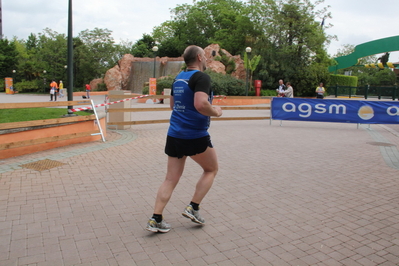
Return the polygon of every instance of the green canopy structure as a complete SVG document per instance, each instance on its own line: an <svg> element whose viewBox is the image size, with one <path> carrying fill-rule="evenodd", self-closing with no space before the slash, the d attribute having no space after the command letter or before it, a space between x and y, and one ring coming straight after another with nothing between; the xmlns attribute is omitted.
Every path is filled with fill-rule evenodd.
<svg viewBox="0 0 399 266"><path fill-rule="evenodd" d="M358 64L358 59L367 56L394 51L399 51L399 36L393 36L386 38L380 39L368 42L355 46L354 52L348 55L344 56L338 57L334 59L337 63L337 65L329 66L328 71L330 72L334 72L338 70L350 67Z"/></svg>

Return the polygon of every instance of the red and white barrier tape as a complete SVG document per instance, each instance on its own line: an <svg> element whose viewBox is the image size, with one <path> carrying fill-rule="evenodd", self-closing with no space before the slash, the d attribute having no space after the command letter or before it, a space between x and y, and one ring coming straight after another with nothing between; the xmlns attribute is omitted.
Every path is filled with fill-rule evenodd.
<svg viewBox="0 0 399 266"><path fill-rule="evenodd" d="M138 99L143 98L150 96L151 95L143 95L139 96L131 98L127 98L117 101L100 104L98 104L94 106L95 108L98 107L106 106L118 103L123 102L130 100ZM90 106L86 107L79 108L69 109L70 112L74 112L87 110L91 110L93 108ZM214 96L214 98L225 97L227 97L224 95L216 95L218 96ZM109 100L108 99L108 97L107 97L105 101Z"/></svg>
<svg viewBox="0 0 399 266"><path fill-rule="evenodd" d="M98 104L94 106L95 108L98 107L110 105L118 103L136 99L143 98L150 96L151 95L141 95L143 96L139 96L131 98L126 98L118 101L101 104ZM69 111L74 112L87 110L91 110L93 108L90 106L86 107L79 108L69 109Z"/></svg>

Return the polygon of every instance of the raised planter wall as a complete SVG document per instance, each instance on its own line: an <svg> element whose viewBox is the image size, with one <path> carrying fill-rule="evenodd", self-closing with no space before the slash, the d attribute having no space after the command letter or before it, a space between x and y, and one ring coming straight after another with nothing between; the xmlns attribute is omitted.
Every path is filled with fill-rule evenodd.
<svg viewBox="0 0 399 266"><path fill-rule="evenodd" d="M88 132L98 130L98 126L96 124L94 119L89 121L81 122L65 125L29 130L13 133L9 133L0 135L0 144L14 142L31 140L64 135L78 133ZM8 149L0 151L0 159L2 159L29 154L36 152L65 146L73 144L96 141L101 141L101 135L97 135L95 136L91 136L79 137L71 139L57 141L15 148ZM100 123L105 137L106 135L106 117L100 118Z"/></svg>

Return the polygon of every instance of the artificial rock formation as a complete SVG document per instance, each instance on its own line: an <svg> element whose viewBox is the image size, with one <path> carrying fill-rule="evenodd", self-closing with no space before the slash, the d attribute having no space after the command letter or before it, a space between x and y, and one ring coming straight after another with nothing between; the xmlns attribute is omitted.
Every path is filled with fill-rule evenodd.
<svg viewBox="0 0 399 266"><path fill-rule="evenodd" d="M133 74L133 62L151 62L155 60L153 58L137 58L130 54L125 54L119 61L117 65L107 71L104 78L104 82L106 85L108 90L123 90L130 89L134 79ZM245 79L245 70L244 66L243 61L239 55L233 56L227 51L223 49L222 50L218 44L211 44L204 49L207 60L207 67L212 70L218 73L226 74L226 67L220 61L214 60L217 56L221 57L220 51L222 51L224 55L235 61L236 68L231 75L239 79ZM161 58L157 57L155 62L159 62L162 67L166 66L168 62L173 61L185 61L182 57L175 58L171 58L165 57Z"/></svg>
<svg viewBox="0 0 399 266"><path fill-rule="evenodd" d="M106 85L108 90L122 90L122 75L120 69L121 68L117 65L107 71L104 78L104 82Z"/></svg>
<svg viewBox="0 0 399 266"><path fill-rule="evenodd" d="M218 73L222 73L224 74L226 73L225 69L226 69L224 65L219 61L214 60L216 56L217 57L221 57L220 51L225 55L231 60L234 60L236 67L234 71L232 72L231 76L235 77L239 79L245 79L246 75L243 60L242 60L240 55L234 56L232 56L229 52L224 49L220 49L220 46L217 44L211 44L204 49L206 58L207 58L207 64L208 68Z"/></svg>
<svg viewBox="0 0 399 266"><path fill-rule="evenodd" d="M104 83L103 79L101 78L97 78L99 79L94 79L90 82L89 86L90 85L92 91L94 91L98 90L98 84L103 83Z"/></svg>

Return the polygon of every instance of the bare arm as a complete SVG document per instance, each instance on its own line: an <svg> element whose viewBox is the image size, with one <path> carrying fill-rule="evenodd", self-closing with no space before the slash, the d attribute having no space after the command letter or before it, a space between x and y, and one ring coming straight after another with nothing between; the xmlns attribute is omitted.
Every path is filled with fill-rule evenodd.
<svg viewBox="0 0 399 266"><path fill-rule="evenodd" d="M170 109L173 110L174 104L174 98L171 94L170 99Z"/></svg>
<svg viewBox="0 0 399 266"><path fill-rule="evenodd" d="M206 116L213 116L220 117L222 114L222 109L218 106L212 106L208 100L208 96L209 95L204 92L198 91L194 94L194 106L199 113Z"/></svg>

